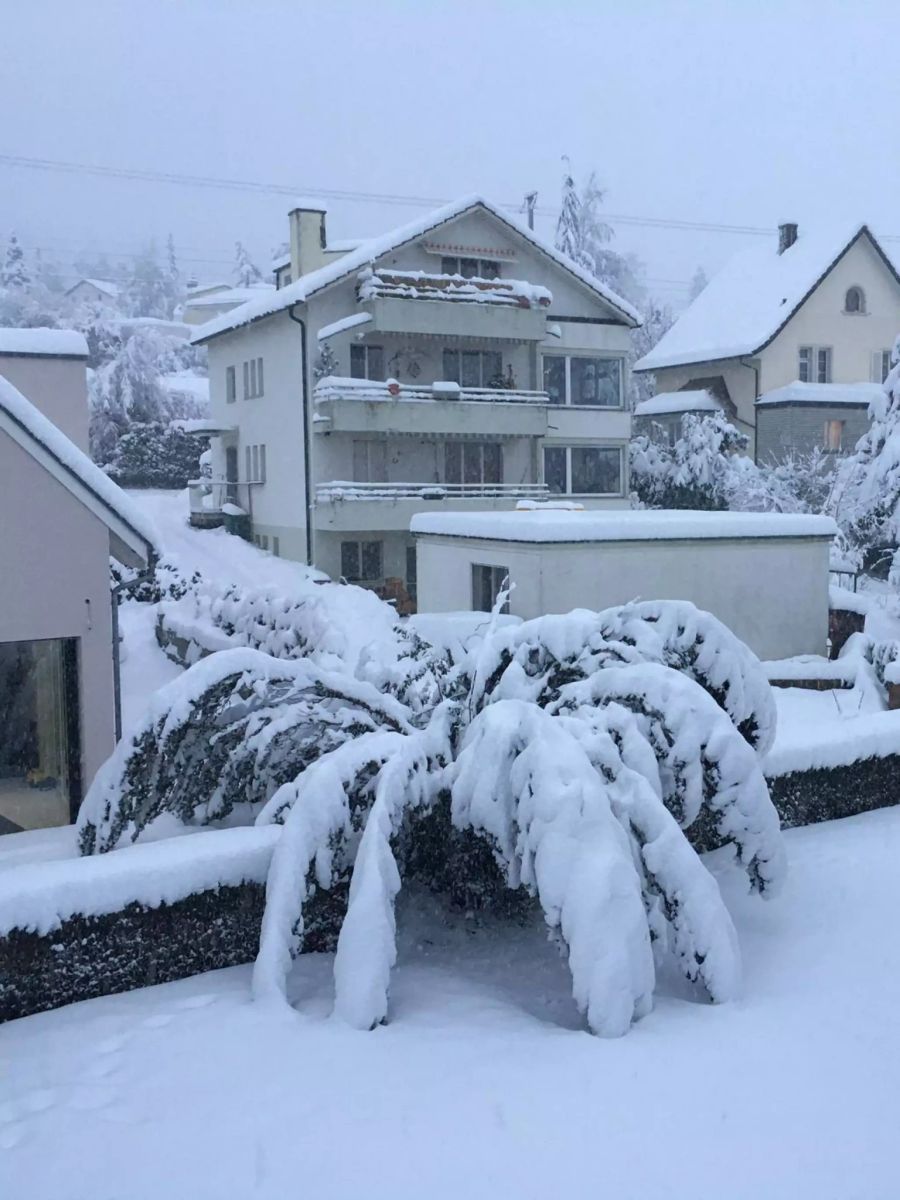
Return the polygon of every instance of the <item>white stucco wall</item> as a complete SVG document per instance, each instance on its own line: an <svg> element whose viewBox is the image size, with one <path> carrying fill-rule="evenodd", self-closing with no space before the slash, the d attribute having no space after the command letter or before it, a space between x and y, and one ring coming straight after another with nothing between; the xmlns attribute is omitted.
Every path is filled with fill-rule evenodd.
<svg viewBox="0 0 900 1200"><path fill-rule="evenodd" d="M111 618L109 587L109 533L107 527L6 434L0 430L0 506L7 517L0 521L0 642L60 638L78 638L82 745L82 781L85 789L114 746L114 697Z"/></svg>
<svg viewBox="0 0 900 1200"><path fill-rule="evenodd" d="M86 365L84 360L49 356L0 354L0 374L7 379L72 441L84 452L88 452L89 409L87 396Z"/></svg>
<svg viewBox="0 0 900 1200"><path fill-rule="evenodd" d="M798 379L799 347L803 345L832 347L832 381L840 384L870 380L872 353L890 349L900 330L900 288L867 238L862 238L853 245L794 316L785 328L760 355L761 367L760 390L764 393ZM866 313L850 314L844 312L846 291L853 285L862 287L866 301Z"/></svg>
<svg viewBox="0 0 900 1200"><path fill-rule="evenodd" d="M509 610L525 619L580 607L597 610L637 599L687 599L720 618L763 659L825 653L828 627L828 538L776 538L588 543L526 543L420 534L417 538L419 612L445 612L472 609L472 565L479 564L509 568L513 589Z"/></svg>

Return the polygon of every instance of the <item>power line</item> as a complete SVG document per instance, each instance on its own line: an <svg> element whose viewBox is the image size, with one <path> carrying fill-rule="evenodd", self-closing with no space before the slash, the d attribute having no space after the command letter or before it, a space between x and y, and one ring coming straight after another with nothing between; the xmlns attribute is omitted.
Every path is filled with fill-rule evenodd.
<svg viewBox="0 0 900 1200"><path fill-rule="evenodd" d="M115 167L17 155L0 154L0 163L14 168L94 175L102 177L224 190L339 200L349 202L387 204L414 207L437 207L448 202L448 198L335 189L307 188L279 183L183 174L146 169ZM639 216L619 213L603 213L604 220L615 223L653 228L665 228L693 232L712 232L736 235L771 235L773 230L767 227ZM556 210L547 206L537 206L536 211L544 216L556 217ZM521 202L502 204L505 209L516 211L522 208Z"/></svg>

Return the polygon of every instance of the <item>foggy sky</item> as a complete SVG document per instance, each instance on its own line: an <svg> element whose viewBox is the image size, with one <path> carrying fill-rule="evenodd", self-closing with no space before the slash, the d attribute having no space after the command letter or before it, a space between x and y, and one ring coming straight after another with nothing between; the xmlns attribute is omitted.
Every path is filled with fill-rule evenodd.
<svg viewBox="0 0 900 1200"><path fill-rule="evenodd" d="M893 0L835 3L828 0L417 0L151 0L4 0L0 51L1 153L179 173L282 183L297 187L405 194L446 199L477 190L504 204L536 188L541 206L557 206L563 153L581 178L595 168L608 190L606 204L613 213L756 226L868 220L878 233L900 235L900 157L895 151L900 109L900 6ZM204 278L228 275L235 239L242 238L265 267L273 246L285 238L288 198L18 169L0 163L0 240L16 227L24 243L63 257L87 245L106 251L135 251L147 238L174 235L185 268ZM700 262L711 272L752 237L619 225L614 245L646 260L651 292L675 301ZM330 237L370 236L416 217L421 207L328 200ZM538 230L551 234L552 218L541 217Z"/></svg>

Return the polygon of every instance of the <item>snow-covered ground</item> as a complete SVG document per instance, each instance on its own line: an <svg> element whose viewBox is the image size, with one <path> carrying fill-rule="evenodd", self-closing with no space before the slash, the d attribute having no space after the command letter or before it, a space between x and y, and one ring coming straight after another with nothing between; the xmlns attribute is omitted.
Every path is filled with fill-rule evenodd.
<svg viewBox="0 0 900 1200"><path fill-rule="evenodd" d="M13 1200L160 1200L243 1200L307 1196L383 1200L613 1196L638 1200L782 1200L886 1200L897 1196L895 1094L900 1059L896 1015L900 994L900 955L895 916L900 899L900 811L889 810L786 834L791 870L784 894L767 904L745 896L729 867L721 879L743 947L745 982L741 1001L712 1009L671 993L624 1040L604 1041L582 1032L572 1007L568 974L537 930L511 931L442 923L430 900L401 910L401 960L394 979L391 1023L371 1033L354 1032L331 1017L331 960L325 955L301 958L290 981L299 1011L271 1010L249 1000L249 968L238 968L39 1015L0 1027L0 1194Z"/></svg>

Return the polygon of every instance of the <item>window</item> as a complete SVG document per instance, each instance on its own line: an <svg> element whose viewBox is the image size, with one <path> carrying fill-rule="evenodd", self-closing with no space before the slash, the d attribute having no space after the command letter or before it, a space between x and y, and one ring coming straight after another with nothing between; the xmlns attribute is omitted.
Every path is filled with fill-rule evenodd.
<svg viewBox="0 0 900 1200"><path fill-rule="evenodd" d="M825 451L832 452L840 452L842 445L842 440L845 421L833 419L825 422L823 447Z"/></svg>
<svg viewBox="0 0 900 1200"><path fill-rule="evenodd" d="M261 484L265 484L267 475L266 450L265 444L261 444L259 448L259 474L258 479Z"/></svg>
<svg viewBox="0 0 900 1200"><path fill-rule="evenodd" d="M801 382L830 383L832 375L832 351L830 347L801 346L799 350L798 369L798 377Z"/></svg>
<svg viewBox="0 0 900 1200"><path fill-rule="evenodd" d="M225 385L226 403L233 403L236 399L236 370L235 366L227 366L225 376Z"/></svg>
<svg viewBox="0 0 900 1200"><path fill-rule="evenodd" d="M274 556L280 556L280 543L278 535L273 535L272 541L273 547L273 552Z"/></svg>
<svg viewBox="0 0 900 1200"><path fill-rule="evenodd" d="M384 351L382 346L355 343L350 346L351 378L381 381L385 380L384 357Z"/></svg>
<svg viewBox="0 0 900 1200"><path fill-rule="evenodd" d="M385 482L387 478L386 443L382 441L358 439L353 441L353 480L357 482Z"/></svg>
<svg viewBox="0 0 900 1200"><path fill-rule="evenodd" d="M263 395L264 386L263 375L263 359L259 357L246 361L242 364L243 374L243 399L257 398Z"/></svg>
<svg viewBox="0 0 900 1200"><path fill-rule="evenodd" d="M71 817L72 803L79 799L77 773L80 751L77 724L77 704L71 703L77 695L76 641L51 640L0 642L0 834L67 824Z"/></svg>
<svg viewBox="0 0 900 1200"><path fill-rule="evenodd" d="M621 408L623 404L623 359L619 357L599 357L548 355L543 358L544 390L549 394L551 403L610 408Z"/></svg>
<svg viewBox="0 0 900 1200"><path fill-rule="evenodd" d="M259 446L254 444L251 448L252 454L252 459L251 472L249 479L256 482L259 478Z"/></svg>
<svg viewBox="0 0 900 1200"><path fill-rule="evenodd" d="M506 567L477 564L472 564L472 611L490 612L494 605L500 592L509 579L509 571ZM509 601L508 596L500 610L503 614L509 612Z"/></svg>
<svg viewBox="0 0 900 1200"><path fill-rule="evenodd" d="M342 541L341 546L341 575L349 582L372 582L380 580L383 575L383 543L379 541Z"/></svg>
<svg viewBox="0 0 900 1200"><path fill-rule="evenodd" d="M470 257L443 256L441 260L441 273L445 275L459 275L465 278L495 279L500 277L501 265L499 261Z"/></svg>
<svg viewBox="0 0 900 1200"><path fill-rule="evenodd" d="M245 480L249 481L253 478L252 471L252 449L250 445L245 446Z"/></svg>
<svg viewBox="0 0 900 1200"><path fill-rule="evenodd" d="M415 603L417 599L417 562L416 549L415 545L408 545L406 548L406 589L410 599Z"/></svg>
<svg viewBox="0 0 900 1200"><path fill-rule="evenodd" d="M500 351L463 351L452 349L444 349L442 367L444 381L457 382L462 388L496 388L503 386L502 357Z"/></svg>
<svg viewBox="0 0 900 1200"><path fill-rule="evenodd" d="M623 494L623 465L621 448L610 446L575 446L571 447L544 447L544 481L552 494L597 495L619 496Z"/></svg>
<svg viewBox="0 0 900 1200"><path fill-rule="evenodd" d="M501 484L503 479L502 448L501 443L485 442L446 442L444 448L444 482L451 484L480 485L487 484Z"/></svg>
<svg viewBox="0 0 900 1200"><path fill-rule="evenodd" d="M860 314L865 313L865 298L863 290L858 286L852 286L847 291L845 297L845 303L844 312L850 314Z"/></svg>
<svg viewBox="0 0 900 1200"><path fill-rule="evenodd" d="M875 351L872 356L871 379L873 382L882 383L886 380L891 368L891 350Z"/></svg>

